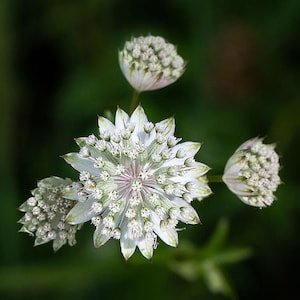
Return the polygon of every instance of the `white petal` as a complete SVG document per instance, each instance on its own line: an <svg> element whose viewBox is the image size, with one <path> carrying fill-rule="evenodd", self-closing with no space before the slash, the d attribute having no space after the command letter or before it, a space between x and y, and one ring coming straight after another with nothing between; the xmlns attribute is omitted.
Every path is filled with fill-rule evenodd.
<svg viewBox="0 0 300 300"><path fill-rule="evenodd" d="M47 239L43 239L39 237L37 237L34 242L34 246L38 246L46 243L50 241Z"/></svg>
<svg viewBox="0 0 300 300"><path fill-rule="evenodd" d="M183 142L185 143L181 143L174 146L171 151L172 151L174 158L172 159L167 160L162 166L163 167L171 166L180 165L184 164L184 162L187 158L192 157L198 152L201 146L201 143L193 142ZM176 154L179 149L183 154L184 152L184 156L181 158L176 157Z"/></svg>
<svg viewBox="0 0 300 300"><path fill-rule="evenodd" d="M119 64L122 72L127 80L130 82L129 79L130 81L130 66L128 61L124 58L124 54L123 51L119 51Z"/></svg>
<svg viewBox="0 0 300 300"><path fill-rule="evenodd" d="M172 177L172 179L175 183L176 182L183 184L186 184L187 182L194 181L206 174L210 169L211 168L206 165L201 163L196 163L199 164L195 167L191 167L193 168L185 172L183 176L176 176Z"/></svg>
<svg viewBox="0 0 300 300"><path fill-rule="evenodd" d="M224 174L238 174L241 169L243 168L247 161L245 157L243 156L242 152L236 152L235 154L231 156L229 160L227 162L224 170Z"/></svg>
<svg viewBox="0 0 300 300"><path fill-rule="evenodd" d="M152 130L151 131L151 132L147 134L147 135L144 142L145 143L145 147L149 147L151 144L152 143L153 143L156 137L156 133L154 129Z"/></svg>
<svg viewBox="0 0 300 300"><path fill-rule="evenodd" d="M167 138L173 135L175 131L175 120L172 116L171 118L166 119L159 122L156 125L163 128L163 131L161 133Z"/></svg>
<svg viewBox="0 0 300 300"><path fill-rule="evenodd" d="M90 158L85 158L81 157L78 153L69 153L63 156L63 157L67 163L68 163L75 169L80 172L85 171L89 172L92 176L96 176L99 175L99 170L97 170L94 166L94 162L89 159Z"/></svg>
<svg viewBox="0 0 300 300"><path fill-rule="evenodd" d="M101 223L96 227L96 231L95 229L93 237L94 245L97 249L98 248L106 243L110 238L110 237L111 236L102 234L102 230L104 227L103 223Z"/></svg>
<svg viewBox="0 0 300 300"><path fill-rule="evenodd" d="M130 76L129 81L134 88L139 91L144 91L151 90L152 86L156 83L157 79L157 74L154 74L154 76L150 73L149 72L145 72L145 70L138 70L134 69L130 72Z"/></svg>
<svg viewBox="0 0 300 300"><path fill-rule="evenodd" d="M94 216L97 214L92 208L92 203L96 201L95 200L91 198L89 199L88 199L84 202L78 202L71 210L68 214L66 219L68 223L73 225L83 223L89 220Z"/></svg>
<svg viewBox="0 0 300 300"><path fill-rule="evenodd" d="M178 209L179 208L181 213L180 214L179 220L187 224L199 224L200 222L199 216L198 215L195 209L188 203L181 198L177 197L175 197L173 201L178 205Z"/></svg>
<svg viewBox="0 0 300 300"><path fill-rule="evenodd" d="M129 117L127 113L118 107L117 112L116 110L115 123L116 128L120 130L125 129L129 121Z"/></svg>
<svg viewBox="0 0 300 300"><path fill-rule="evenodd" d="M178 234L175 228L166 228L168 227L161 228L160 229L160 226L154 228L155 233L167 244L170 246L175 247L179 246L178 245Z"/></svg>
<svg viewBox="0 0 300 300"><path fill-rule="evenodd" d="M167 244L173 247L177 247L178 245L178 234L175 228L168 228L164 226L163 227L160 225L160 221L158 217L153 212L152 216L152 220L154 224L154 228L153 229L156 234Z"/></svg>
<svg viewBox="0 0 300 300"><path fill-rule="evenodd" d="M239 195L237 195L240 200L246 204L249 205L256 207L258 207L262 208L268 206L263 202L258 200L257 197L253 196L247 197L243 197Z"/></svg>
<svg viewBox="0 0 300 300"><path fill-rule="evenodd" d="M78 194L78 190L73 187L66 187L66 188L62 190L61 195L64 198L71 200L79 200L80 198Z"/></svg>
<svg viewBox="0 0 300 300"><path fill-rule="evenodd" d="M144 126L148 121L147 117L142 107L139 105L134 111L131 116L130 121L130 122L134 124L135 126L134 130L132 134L132 139L134 142L138 142L140 141L144 142L145 139L147 135L146 134L144 130Z"/></svg>
<svg viewBox="0 0 300 300"><path fill-rule="evenodd" d="M179 150L179 149L184 151L185 155L185 159L189 157L194 157L195 155L199 150L201 146L201 143L193 142L183 142L185 143L181 143L174 146L172 150L175 152L175 151Z"/></svg>
<svg viewBox="0 0 300 300"><path fill-rule="evenodd" d="M54 241L53 239L53 248L54 252L56 252L66 243L65 240L63 240L57 237Z"/></svg>
<svg viewBox="0 0 300 300"><path fill-rule="evenodd" d="M52 176L43 179L39 181L38 182L38 188L41 185L49 185L54 186L67 185L71 183L72 181L69 179L64 179L56 176Z"/></svg>
<svg viewBox="0 0 300 300"><path fill-rule="evenodd" d="M205 183L199 180L194 180L196 181L192 181L192 186L190 192L193 198L197 198L198 200L202 200L203 198L208 196L211 195L212 192L209 186Z"/></svg>
<svg viewBox="0 0 300 300"><path fill-rule="evenodd" d="M161 75L152 87L147 90L154 90L162 88L167 86L171 84L177 80L179 78L174 77L174 78L168 76L167 78L166 76L159 74Z"/></svg>
<svg viewBox="0 0 300 300"><path fill-rule="evenodd" d="M264 140L261 138L256 137L254 138L253 138L245 142L240 146L239 147L235 152L238 152L239 150L243 150L251 148L252 146L258 142L262 142Z"/></svg>
<svg viewBox="0 0 300 300"><path fill-rule="evenodd" d="M253 190L250 189L249 185L242 181L238 178L234 176L230 176L226 174L224 174L223 179L222 177L224 183L227 185L228 189L234 193L239 195L240 196L244 196L248 197L249 196L253 196Z"/></svg>
<svg viewBox="0 0 300 300"><path fill-rule="evenodd" d="M195 163L193 166L193 170L191 171L192 175L196 177L200 177L206 174L211 168L205 164L204 163L196 162ZM188 174L190 173L188 172L187 172Z"/></svg>
<svg viewBox="0 0 300 300"><path fill-rule="evenodd" d="M128 233L126 232L122 232L120 240L121 251L124 258L127 260L132 256L135 251L136 247L136 240L133 240L128 237Z"/></svg>
<svg viewBox="0 0 300 300"><path fill-rule="evenodd" d="M101 116L99 116L98 119L98 124L100 135L100 136L105 132L113 133L115 131L115 127L113 123L109 120Z"/></svg>
<svg viewBox="0 0 300 300"><path fill-rule="evenodd" d="M85 147L89 150L90 154L90 156L95 157L101 157L105 160L107 160L107 157L104 152L101 151L95 147L87 144L86 142L87 138L85 137L80 137L75 139L76 142L80 148Z"/></svg>
<svg viewBox="0 0 300 300"><path fill-rule="evenodd" d="M145 238L138 243L138 247L143 256L148 259L152 258L153 254L153 241Z"/></svg>

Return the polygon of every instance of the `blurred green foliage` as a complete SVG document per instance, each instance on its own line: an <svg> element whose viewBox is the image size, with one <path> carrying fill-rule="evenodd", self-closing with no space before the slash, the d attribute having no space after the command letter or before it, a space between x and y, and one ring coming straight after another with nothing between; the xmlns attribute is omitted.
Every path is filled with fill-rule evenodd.
<svg viewBox="0 0 300 300"><path fill-rule="evenodd" d="M0 299L88 299L92 298L111 299L180 299L236 299L295 299L299 295L297 277L293 275L299 265L300 242L297 237L300 224L299 179L300 98L300 42L299 38L300 2L296 0L243 2L235 0L221 1L164 0L158 1L72 0L1 0L0 5L0 139L1 188L0 249ZM278 142L277 148L282 157L281 177L285 184L280 186L277 193L278 200L269 208L261 210L245 206L221 184L211 184L214 195L195 205L202 221L202 226L188 226L180 235L179 249L172 249L160 243L151 262L145 261L138 252L127 264L121 257L116 240L95 251L92 245L92 228L87 223L78 236L78 243L74 248L64 247L54 255L50 245L33 248L31 238L18 232L17 220L22 216L16 208L29 197L29 190L34 188L37 180L52 175L75 178L77 174L58 156L77 149L72 138L97 132L96 115L115 110L117 105L128 110L132 91L119 70L117 52L130 37L148 33L164 36L167 40L178 45L178 51L188 62L186 73L174 84L164 89L142 94L140 99L150 120L156 121L176 115L176 135L184 139L204 142L197 158L212 167L211 175L221 174L227 159L242 142L254 136L266 136L266 143ZM227 234L228 222L231 228Z"/></svg>

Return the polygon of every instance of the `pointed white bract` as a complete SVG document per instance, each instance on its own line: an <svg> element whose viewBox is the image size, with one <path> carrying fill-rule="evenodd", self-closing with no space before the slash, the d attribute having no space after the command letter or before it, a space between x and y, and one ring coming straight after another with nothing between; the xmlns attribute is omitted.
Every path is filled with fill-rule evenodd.
<svg viewBox="0 0 300 300"><path fill-rule="evenodd" d="M267 145L263 143L261 138L254 138L247 141L239 147L228 161L225 167L223 178L223 180L229 189L235 194L245 203L252 206L261 207L269 206L276 199L273 193L281 182L278 174L280 168L279 157L275 150L274 151L275 145Z"/></svg>
<svg viewBox="0 0 300 300"><path fill-rule="evenodd" d="M133 88L140 92L143 91L155 90L169 85L177 80L184 72L186 63L184 61L177 53L176 47L172 44L165 41L162 37L149 35L145 37L143 36L137 38L133 38L125 43L124 48L119 53L119 61L120 67L124 75Z"/></svg>
<svg viewBox="0 0 300 300"><path fill-rule="evenodd" d="M175 118L170 118L154 124L148 121L147 117L142 107L138 106L130 116L118 107L114 124L101 116L98 120L99 130L99 138L94 135L75 139L81 150L77 153L70 153L64 156L66 161L79 171L79 183L73 183L66 188L63 193L64 197L78 201L67 217L67 221L71 224L78 224L90 220L95 225L94 240L95 247L100 247L111 238L119 239L122 253L126 260L131 257L137 247L146 258L150 259L157 244L157 236L170 246L176 247L178 243L177 225L179 221L188 224L199 224L198 214L190 204L193 199L201 200L212 192L207 184L205 175L210 168L205 165L195 161L194 156L200 148L200 144L191 142L179 143L180 139L174 137L175 125Z"/></svg>
<svg viewBox="0 0 300 300"><path fill-rule="evenodd" d="M71 184L71 180L57 177L49 177L38 182L37 187L31 192L32 196L20 206L19 210L24 212L24 216L18 221L23 225L19 232L26 232L35 237L35 246L53 241L53 249L56 251L67 243L72 247L76 242L75 235L82 225L71 225L66 222L66 217L71 208L73 208L75 201L64 199L61 194L62 190Z"/></svg>

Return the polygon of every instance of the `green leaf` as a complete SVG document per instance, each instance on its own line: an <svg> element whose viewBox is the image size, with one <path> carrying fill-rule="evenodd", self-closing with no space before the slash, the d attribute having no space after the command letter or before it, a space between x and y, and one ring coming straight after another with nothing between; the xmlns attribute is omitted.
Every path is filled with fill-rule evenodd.
<svg viewBox="0 0 300 300"><path fill-rule="evenodd" d="M231 286L229 282L221 270L214 264L209 262L203 265L205 266L204 278L207 284L208 289L213 293L219 293L231 298L235 298L233 289Z"/></svg>
<svg viewBox="0 0 300 300"><path fill-rule="evenodd" d="M246 247L241 247L239 248L233 249L229 249L223 250L218 253L211 258L215 263L220 265L227 264L231 264L239 262L245 259L246 259L252 255L252 251L250 248Z"/></svg>
<svg viewBox="0 0 300 300"><path fill-rule="evenodd" d="M209 251L213 251L219 249L224 244L226 239L228 235L229 228L229 224L227 220L225 219L221 219L218 224L213 234L205 247L206 250Z"/></svg>

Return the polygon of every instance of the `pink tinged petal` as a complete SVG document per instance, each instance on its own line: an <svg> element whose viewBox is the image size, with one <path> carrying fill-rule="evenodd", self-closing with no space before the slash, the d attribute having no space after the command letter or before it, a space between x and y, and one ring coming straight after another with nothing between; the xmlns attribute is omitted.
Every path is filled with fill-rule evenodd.
<svg viewBox="0 0 300 300"><path fill-rule="evenodd" d="M245 142L240 146L239 147L235 152L238 152L240 150L245 150L250 148L255 144L258 142L262 142L264 140L261 138L256 137L254 138L253 138Z"/></svg>
<svg viewBox="0 0 300 300"><path fill-rule="evenodd" d="M75 169L80 172L85 171L89 172L92 176L96 176L99 175L99 170L94 167L94 162L89 159L90 158L85 158L81 157L78 153L69 153L63 156L63 157L67 163L68 163Z"/></svg>
<svg viewBox="0 0 300 300"><path fill-rule="evenodd" d="M181 72L180 76L172 78L168 76L169 77L164 76L161 72L160 75L161 75L159 79L156 81L155 85L153 85L151 89L148 90L153 90L162 88L167 86L171 84L177 80L182 74L184 72Z"/></svg>
<svg viewBox="0 0 300 300"><path fill-rule="evenodd" d="M121 252L124 258L127 260L134 254L136 247L136 240L130 239L127 232L124 233L122 232L120 240Z"/></svg>
<svg viewBox="0 0 300 300"><path fill-rule="evenodd" d="M177 78L174 80L170 80L164 76L162 72L161 72L156 75L155 82L154 80L152 86L151 86L146 90L150 90L148 91L159 89L165 87L170 84L177 80Z"/></svg>
<svg viewBox="0 0 300 300"><path fill-rule="evenodd" d="M147 117L142 107L139 105L134 111L131 116L130 121L130 122L134 124L135 126L134 130L132 134L132 140L135 142L144 142L144 141L147 136L144 130L144 126L148 121Z"/></svg>
<svg viewBox="0 0 300 300"><path fill-rule="evenodd" d="M115 131L115 125L109 120L101 116L99 116L98 119L98 124L100 136L107 132L112 133Z"/></svg>
<svg viewBox="0 0 300 300"><path fill-rule="evenodd" d="M100 213L95 212L92 207L93 202L95 202L95 200L91 198L89 199L88 199L84 202L78 202L70 211L67 216L66 220L68 223L73 225L83 223L90 220L92 217Z"/></svg>
<svg viewBox="0 0 300 300"><path fill-rule="evenodd" d="M115 127L121 130L126 128L129 122L129 117L127 113L123 110L118 107L117 112L116 110L115 123Z"/></svg>
<svg viewBox="0 0 300 300"><path fill-rule="evenodd" d="M260 201L257 201L257 200L256 196L248 196L250 197L245 196L245 197L238 195L238 198L243 202L248 205L250 205L256 207L260 207L262 208L267 206L264 202Z"/></svg>
<svg viewBox="0 0 300 300"><path fill-rule="evenodd" d="M244 167L247 162L246 158L244 156L241 152L236 152L233 156L232 155L228 161L227 162L224 171L225 174L238 174L239 171Z"/></svg>
<svg viewBox="0 0 300 300"><path fill-rule="evenodd" d="M241 196L253 196L254 192L249 186L246 182L241 181L239 178L235 177L231 177L227 175L225 176L224 174L223 179L224 183L225 183L230 191Z"/></svg>
<svg viewBox="0 0 300 300"><path fill-rule="evenodd" d="M153 245L153 240L152 240L145 238L138 242L138 247L143 256L148 259L151 259L153 255L153 249L154 243Z"/></svg>
<svg viewBox="0 0 300 300"><path fill-rule="evenodd" d="M157 78L156 80L157 74L154 74L154 76L149 72L145 72L145 70L139 70L133 69L130 73L130 77L128 78L127 79L134 88L140 92L150 90L157 80Z"/></svg>
<svg viewBox="0 0 300 300"><path fill-rule="evenodd" d="M144 85L144 90L147 91L145 90L149 91L158 89L163 87L165 86L158 83L162 78L163 80L163 74L162 72L158 72L152 73L148 72L146 73L147 79Z"/></svg>
<svg viewBox="0 0 300 300"><path fill-rule="evenodd" d="M124 55L123 51L119 51L119 63L121 70L125 77L129 82L130 84L129 78L130 80L130 66L129 62L125 59L124 60Z"/></svg>
<svg viewBox="0 0 300 300"><path fill-rule="evenodd" d="M104 226L102 222L96 227L93 237L94 245L97 249L98 248L103 245L110 239L110 235L108 234L102 234Z"/></svg>

